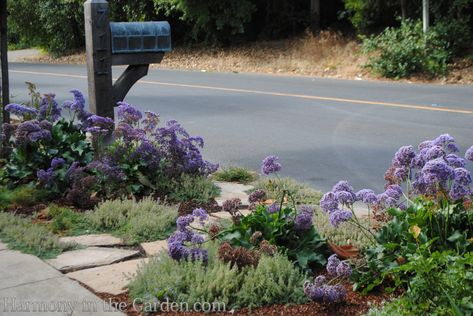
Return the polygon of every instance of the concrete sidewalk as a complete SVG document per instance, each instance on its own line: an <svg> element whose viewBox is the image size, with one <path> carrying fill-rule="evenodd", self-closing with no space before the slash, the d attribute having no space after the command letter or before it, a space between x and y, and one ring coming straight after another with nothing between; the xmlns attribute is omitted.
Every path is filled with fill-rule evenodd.
<svg viewBox="0 0 473 316"><path fill-rule="evenodd" d="M37 257L10 250L0 242L0 315L46 316L51 315L89 315L94 316L111 315L124 315L74 281L70 279Z"/></svg>

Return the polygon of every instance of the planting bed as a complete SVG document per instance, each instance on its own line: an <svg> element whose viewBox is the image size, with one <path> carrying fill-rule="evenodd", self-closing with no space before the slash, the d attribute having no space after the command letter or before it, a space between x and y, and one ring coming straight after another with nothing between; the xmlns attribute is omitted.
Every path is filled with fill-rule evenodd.
<svg viewBox="0 0 473 316"><path fill-rule="evenodd" d="M142 113L129 104L118 103L118 122L86 112L83 95L77 90L72 91L74 98L59 106L53 94L41 95L30 85L31 102L27 105L11 104L5 108L19 120L13 125L4 124L1 136L7 158L0 163L0 238L8 247L38 256L71 279L76 280L105 300L120 303L129 315L135 315L132 302L139 301L142 307L168 301L191 306L204 303L223 303L228 312L240 315L412 315L467 315L473 313L473 276L473 239L472 178L467 166L473 159L473 146L463 154L448 133L421 143L418 147L404 146L397 151L385 175L386 185L381 194L369 189L356 190L343 180L335 184L331 190L323 195L307 186L279 176L282 166L277 156L268 156L262 161L261 178L241 168L224 168L214 178L240 180L246 184L214 181L212 175L219 167L202 158L203 139L188 134L178 122L172 120L161 125L158 114L148 112ZM69 120L62 117L62 111L69 112Z"/></svg>

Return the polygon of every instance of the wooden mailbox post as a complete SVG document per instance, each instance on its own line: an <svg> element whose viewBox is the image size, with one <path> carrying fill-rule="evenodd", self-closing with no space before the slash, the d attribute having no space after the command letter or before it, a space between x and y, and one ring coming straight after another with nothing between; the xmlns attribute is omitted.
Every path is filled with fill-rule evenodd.
<svg viewBox="0 0 473 316"><path fill-rule="evenodd" d="M114 118L114 108L118 102L123 100L133 85L141 78L147 75L150 63L160 63L165 53L171 50L171 34L169 22L109 22L109 13L108 2L104 0L87 0L84 5L88 78L90 110L100 116ZM113 84L112 73L112 65L129 65L124 73Z"/></svg>

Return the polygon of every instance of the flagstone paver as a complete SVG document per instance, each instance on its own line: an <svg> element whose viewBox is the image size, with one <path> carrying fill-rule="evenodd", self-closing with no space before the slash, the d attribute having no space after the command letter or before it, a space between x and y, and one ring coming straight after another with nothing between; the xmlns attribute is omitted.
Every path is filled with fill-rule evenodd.
<svg viewBox="0 0 473 316"><path fill-rule="evenodd" d="M63 237L59 240L64 243L74 243L80 245L89 247L94 246L116 246L123 245L123 240L119 238L113 236L109 234L89 234L91 235L86 235L67 237Z"/></svg>
<svg viewBox="0 0 473 316"><path fill-rule="evenodd" d="M231 219L232 217L230 213L223 211L219 212L211 213L210 216L214 218L223 219ZM251 213L251 211L246 209L242 210L240 210L240 213L245 216Z"/></svg>
<svg viewBox="0 0 473 316"><path fill-rule="evenodd" d="M70 315L109 316L123 315L76 282L68 278L45 262L34 256L10 250L2 250L0 254L0 315L36 316L53 315Z"/></svg>
<svg viewBox="0 0 473 316"><path fill-rule="evenodd" d="M48 263L62 272L68 272L95 267L112 264L129 258L138 255L140 251L115 248L111 248L89 247L89 248L64 252L54 259L47 260Z"/></svg>
<svg viewBox="0 0 473 316"><path fill-rule="evenodd" d="M99 267L72 272L66 275L70 278L79 281L88 286L97 293L106 293L114 295L118 295L126 292L126 288L131 280L131 278L136 272L138 268L150 259L145 258L140 259L136 259Z"/></svg>
<svg viewBox="0 0 473 316"><path fill-rule="evenodd" d="M167 241L165 240L160 240L158 241L142 243L141 242L141 246L144 250L147 256L153 256L157 254L163 250L167 250Z"/></svg>
<svg viewBox="0 0 473 316"><path fill-rule="evenodd" d="M215 183L221 190L221 196L215 199L220 207L225 201L231 199L240 198L243 206L249 206L248 195L245 191L251 190L253 187L249 185L245 185L237 183L225 182L216 181Z"/></svg>

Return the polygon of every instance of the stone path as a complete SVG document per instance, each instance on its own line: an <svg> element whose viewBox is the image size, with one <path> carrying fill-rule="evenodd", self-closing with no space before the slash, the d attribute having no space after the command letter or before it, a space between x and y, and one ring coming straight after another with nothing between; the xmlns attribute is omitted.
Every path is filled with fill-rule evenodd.
<svg viewBox="0 0 473 316"><path fill-rule="evenodd" d="M242 202L242 207L247 207L249 204L247 191L252 189L254 186L240 184L238 183L224 182L216 181L215 183L221 190L221 196L216 199L219 206L222 206L224 201L235 198L240 198Z"/></svg>
<svg viewBox="0 0 473 316"><path fill-rule="evenodd" d="M0 242L0 315L38 316L51 315L82 315L105 316L125 315L116 310L76 282L70 279L37 257L6 249L5 245Z"/></svg>
<svg viewBox="0 0 473 316"><path fill-rule="evenodd" d="M64 237L60 238L60 242L65 243L70 243L88 247L97 246L119 246L124 244L122 239L113 236L109 234L92 234L90 235L75 236L69 237Z"/></svg>
<svg viewBox="0 0 473 316"><path fill-rule="evenodd" d="M60 254L57 258L45 261L62 272L67 272L111 264L139 255L139 251L133 250L128 250L116 248L88 247L89 248L70 251Z"/></svg>

